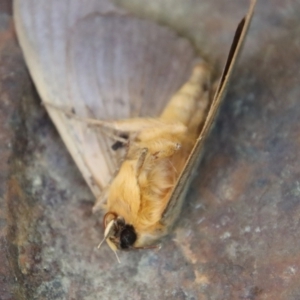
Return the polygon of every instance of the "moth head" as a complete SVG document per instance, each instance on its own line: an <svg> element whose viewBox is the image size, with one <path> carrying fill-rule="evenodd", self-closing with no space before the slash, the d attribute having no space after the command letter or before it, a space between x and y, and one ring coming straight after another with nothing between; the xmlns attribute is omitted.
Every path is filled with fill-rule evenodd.
<svg viewBox="0 0 300 300"><path fill-rule="evenodd" d="M98 249L105 239L111 249L115 252L118 250L129 250L134 248L134 244L137 239L137 235L133 226L126 223L123 217L119 216L114 213L110 212L105 215L103 220L104 232L104 237L103 241L99 244Z"/></svg>

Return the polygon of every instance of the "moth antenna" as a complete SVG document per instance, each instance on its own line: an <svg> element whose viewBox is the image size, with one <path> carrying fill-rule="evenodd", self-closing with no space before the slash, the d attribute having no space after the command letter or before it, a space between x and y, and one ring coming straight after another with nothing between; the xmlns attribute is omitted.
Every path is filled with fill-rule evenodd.
<svg viewBox="0 0 300 300"><path fill-rule="evenodd" d="M106 225L107 219L110 215L114 216L114 218L117 218L117 215L116 214L111 212L107 212L104 216L103 218L103 222L102 225L104 229L105 230L106 230L107 224Z"/></svg>
<svg viewBox="0 0 300 300"><path fill-rule="evenodd" d="M121 262L118 256L117 251L112 251L114 252L117 259L118 263L122 263Z"/></svg>
<svg viewBox="0 0 300 300"><path fill-rule="evenodd" d="M114 219L110 221L105 228L104 235L104 237L97 247L99 249L103 243L110 235L112 231L114 224ZM106 213L105 217L107 215ZM106 225L105 223L104 225Z"/></svg>
<svg viewBox="0 0 300 300"><path fill-rule="evenodd" d="M100 243L98 244L97 249L100 249L101 246L106 239L105 235L104 237Z"/></svg>

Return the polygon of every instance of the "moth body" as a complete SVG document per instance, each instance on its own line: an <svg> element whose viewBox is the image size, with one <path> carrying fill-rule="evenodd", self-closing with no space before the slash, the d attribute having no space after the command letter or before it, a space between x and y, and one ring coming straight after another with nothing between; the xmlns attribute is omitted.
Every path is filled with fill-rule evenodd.
<svg viewBox="0 0 300 300"><path fill-rule="evenodd" d="M171 29L151 21L128 14L120 7L111 1L92 1L87 7L82 0L72 0L72 9L57 0L45 1L40 5L41 0L14 0L14 17L18 38L31 75L45 107L73 158L95 197L96 201L93 212L102 207L105 199L104 238L113 250L149 247L168 232L178 215L193 172L200 160L200 154L227 89L235 65L247 33L257 0L251 0L248 12L238 25L217 87L210 103L210 70L203 62L195 66L190 78L170 100L159 117L127 119L131 116L139 116L147 110L149 115L157 112L183 80L187 70L196 57L196 51L189 41L179 36Z"/></svg>
<svg viewBox="0 0 300 300"><path fill-rule="evenodd" d="M194 67L191 77L171 99L160 116L156 119L130 119L126 121L129 132L130 138L126 156L116 176L110 184L107 195L106 214L104 222L105 228L109 224L114 224L106 234L105 238L110 246L114 250L146 247L152 244L167 233L171 224L164 225L160 222L164 211L168 203L173 188L196 141L208 107L209 99L210 71L204 63L199 63Z"/></svg>

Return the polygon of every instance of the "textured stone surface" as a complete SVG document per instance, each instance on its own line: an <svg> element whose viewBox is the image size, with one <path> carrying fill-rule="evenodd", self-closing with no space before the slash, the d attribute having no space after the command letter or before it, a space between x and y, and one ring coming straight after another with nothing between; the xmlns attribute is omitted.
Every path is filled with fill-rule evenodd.
<svg viewBox="0 0 300 300"><path fill-rule="evenodd" d="M0 190L0 299L197 299L300 299L300 186L299 133L300 129L299 82L300 40L299 1L267 0L258 3L252 26L228 94L213 131L207 141L204 158L189 192L181 217L172 235L163 241L161 250L120 253L122 263L118 265L113 253L105 246L99 251L95 248L102 236L100 220L91 214L93 198L51 123L34 90L15 39L12 23L10 1L2 1L0 5L0 154L1 163ZM244 1L215 1L171 0L160 6L158 0L141 4L136 0L118 0L117 2L143 15L155 17L159 21L174 27L181 33L190 37L206 56L222 61L236 25L246 8Z"/></svg>

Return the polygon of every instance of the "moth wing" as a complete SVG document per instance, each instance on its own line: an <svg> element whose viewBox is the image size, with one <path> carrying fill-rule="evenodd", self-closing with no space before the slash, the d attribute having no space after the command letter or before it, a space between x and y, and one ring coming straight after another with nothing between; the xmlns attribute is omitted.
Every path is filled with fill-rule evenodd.
<svg viewBox="0 0 300 300"><path fill-rule="evenodd" d="M124 154L111 149L116 140L99 128L69 116L55 107L60 107L84 119L89 118L103 120L111 120L124 119L136 116L157 116L173 93L179 88L189 75L196 54L190 43L169 29L147 20L140 19L128 14L107 0L91 0L87 2L83 0L62 1L58 0L14 0L14 15L18 37L30 72L39 94L50 116L68 149L95 196L99 198L117 169Z"/></svg>
<svg viewBox="0 0 300 300"><path fill-rule="evenodd" d="M173 222L177 217L179 213L190 182L193 177L192 173L196 166L198 166L201 156L201 150L205 139L209 132L220 105L226 93L227 87L237 59L240 52L250 24L254 10L256 0L252 0L247 14L240 22L236 30L234 38L220 80L205 122L194 147L183 170L178 179L177 183L172 192L170 199L161 219L161 223L167 226L173 224Z"/></svg>

